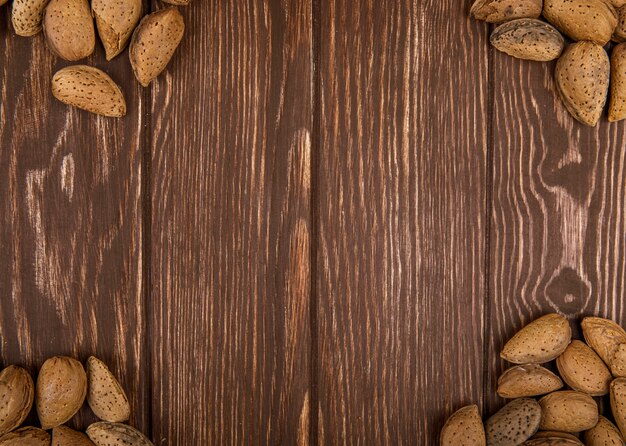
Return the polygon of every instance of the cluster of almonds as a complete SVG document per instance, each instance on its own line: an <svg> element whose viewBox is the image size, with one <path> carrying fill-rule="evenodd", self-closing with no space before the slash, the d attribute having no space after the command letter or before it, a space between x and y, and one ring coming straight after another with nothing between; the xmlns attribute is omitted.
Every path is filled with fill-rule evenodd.
<svg viewBox="0 0 626 446"><path fill-rule="evenodd" d="M56 356L45 361L40 370L35 387L30 375L25 369L15 366L9 366L0 372L0 446L153 446L152 442L131 426L122 423L130 418L130 407L127 397L117 380L104 363L93 356L89 358L86 364L86 370L80 362L70 357ZM87 430L87 435L63 425L72 418L84 404L85 399L95 415L103 421L91 424ZM31 427L18 428L26 419L33 406L34 401L41 428ZM50 435L46 430L52 430Z"/></svg>
<svg viewBox="0 0 626 446"><path fill-rule="evenodd" d="M501 353L502 358L516 365L504 372L498 381L497 392L502 398L514 399L483 423L477 405L462 407L448 419L441 433L440 442L441 446L513 446L517 445L538 446L609 446L623 445L626 437L626 332L612 320L589 316L581 322L585 342L573 340L570 325L566 318L557 314L548 314L532 322L517 333L507 342ZM594 397L610 394L610 406L615 423L602 416ZM560 376L542 365L555 359ZM570 390L560 390L564 385L563 380ZM584 443L578 435L584 432ZM537 401L534 397L545 395Z"/></svg>
<svg viewBox="0 0 626 446"><path fill-rule="evenodd" d="M136 78L144 88L164 70L182 39L185 27L183 17L175 7L166 8L147 15L142 19L142 0L92 0L90 5L89 0L13 0L12 11L12 23L15 33L20 36L34 36L43 29L47 44L51 51L61 58L72 62L86 58L94 52L96 44L96 28L106 53L107 60L111 60L122 52L130 40L129 59ZM75 65L60 70L52 77L52 94L62 102L103 116L120 117L126 115L126 102L121 89L106 73L97 68L84 65ZM163 0L176 5L186 5L191 0ZM0 6L8 1L0 0Z"/></svg>
<svg viewBox="0 0 626 446"><path fill-rule="evenodd" d="M610 96L608 119L612 122L626 119L626 42L626 19L626 0L476 0L471 9L471 13L475 18L499 25L492 33L490 40L495 48L517 58L538 61L550 61L558 58L555 73L557 91L564 105L574 118L586 125L595 126L600 119L609 91L610 78ZM610 62L604 47L612 40L619 44L612 49ZM566 46L564 35L574 42Z"/></svg>

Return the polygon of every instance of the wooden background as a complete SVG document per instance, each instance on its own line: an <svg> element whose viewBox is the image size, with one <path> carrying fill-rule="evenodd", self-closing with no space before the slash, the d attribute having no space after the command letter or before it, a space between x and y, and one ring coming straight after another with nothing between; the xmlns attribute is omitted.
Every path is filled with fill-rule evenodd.
<svg viewBox="0 0 626 446"><path fill-rule="evenodd" d="M445 418L458 407L475 401L487 416L503 403L494 396L494 383L504 366L497 352L515 330L543 312L558 311L576 320L591 313L626 321L623 292L626 276L626 126L603 121L594 129L576 124L556 99L552 78L553 65L518 61L489 49L489 26L467 18L471 0L196 0L182 9L188 33L165 73L146 90L134 81L126 53L106 64L101 47L86 63L103 68L124 88L129 115L119 120L96 117L54 101L48 87L53 72L65 65L46 49L42 35L25 39L12 34L8 5L0 9L0 364L22 364L34 372L49 355L68 354L84 359L95 352L118 374L132 401L132 423L150 435L156 445L325 444L435 444ZM86 408L71 424L82 428L94 418ZM146 10L163 7L155 0Z"/></svg>

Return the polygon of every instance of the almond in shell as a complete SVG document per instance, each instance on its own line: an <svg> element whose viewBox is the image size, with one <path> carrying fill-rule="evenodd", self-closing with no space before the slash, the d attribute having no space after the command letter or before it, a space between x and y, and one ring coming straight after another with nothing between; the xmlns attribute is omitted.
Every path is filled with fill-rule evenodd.
<svg viewBox="0 0 626 446"><path fill-rule="evenodd" d="M45 361L41 368L36 385L36 407L40 422L43 429L51 429L68 421L80 408L84 402L87 391L87 380L85 371L81 363L75 359L63 356L56 356Z"/></svg>
<svg viewBox="0 0 626 446"><path fill-rule="evenodd" d="M621 433L623 438L626 438L626 378L617 378L612 381L610 388L610 403L612 412L615 422Z"/></svg>
<svg viewBox="0 0 626 446"><path fill-rule="evenodd" d="M94 446L93 442L84 434L80 432L73 430L66 426L56 426L52 431L52 442L51 446Z"/></svg>
<svg viewBox="0 0 626 446"><path fill-rule="evenodd" d="M522 18L538 18L542 11L542 0L476 0L473 4L470 11L471 15L477 19L486 21L490 23L502 23L511 20Z"/></svg>
<svg viewBox="0 0 626 446"><path fill-rule="evenodd" d="M612 38L615 42L626 42L626 7L620 7L617 11L618 20L617 25L614 31Z"/></svg>
<svg viewBox="0 0 626 446"><path fill-rule="evenodd" d="M600 357L589 347L584 343L575 339L557 359L557 367L563 380L573 389L582 392L595 396L605 395L609 393L609 386L612 379L612 375L607 367Z"/></svg>
<svg viewBox="0 0 626 446"><path fill-rule="evenodd" d="M21 367L13 366L9 366L0 372L0 436L19 427L25 420L32 407L34 396L34 386L33 381L29 373Z"/></svg>
<svg viewBox="0 0 626 446"><path fill-rule="evenodd" d="M154 446L152 442L145 437L142 433L130 426L120 423L98 422L89 426L87 430L87 434L92 441L97 446Z"/></svg>
<svg viewBox="0 0 626 446"><path fill-rule="evenodd" d="M560 389L563 385L562 380L556 375L549 370L537 364L528 364L524 365L520 365L510 368L503 373L498 380L498 386L497 391L498 395L504 398L513 398L528 397L546 394Z"/></svg>
<svg viewBox="0 0 626 446"><path fill-rule="evenodd" d="M20 36L32 36L38 34L42 28L43 13L48 2L48 0L13 0L11 20L12 18L12 24L16 34Z"/></svg>
<svg viewBox="0 0 626 446"><path fill-rule="evenodd" d="M183 17L176 8L171 7L157 11L143 18L133 34L130 46L129 55L131 64L136 77L140 84L145 87L165 69L182 39L185 27Z"/></svg>
<svg viewBox="0 0 626 446"><path fill-rule="evenodd" d="M606 101L609 84L609 59L603 47L591 42L578 42L569 46L557 62L555 73L555 79L558 93L563 103L571 115L582 123L594 127L600 119L604 105Z"/></svg>
<svg viewBox="0 0 626 446"><path fill-rule="evenodd" d="M609 366L614 355L620 344L626 343L626 332L617 324L611 320L597 317L585 317L581 324L584 338L586 342L601 358Z"/></svg>
<svg viewBox="0 0 626 446"><path fill-rule="evenodd" d="M542 21L535 19L519 19L507 22L497 27L491 34L490 41L493 46L500 51L517 58L536 61L550 61L558 58L561 54L564 48L565 44L563 36L552 26Z"/></svg>
<svg viewBox="0 0 626 446"><path fill-rule="evenodd" d="M141 16L142 8L142 0L92 0L91 6L93 15L95 18L99 36L105 49L106 55L106 59L110 60L122 52L126 46Z"/></svg>
<svg viewBox="0 0 626 446"><path fill-rule="evenodd" d="M626 0L610 0L610 2L612 5L612 6L616 8L616 9L621 8L626 5Z"/></svg>
<svg viewBox="0 0 626 446"><path fill-rule="evenodd" d="M597 425L585 432L584 438L586 446L600 446L621 445L625 444L620 433L616 426L603 416L600 416Z"/></svg>
<svg viewBox="0 0 626 446"><path fill-rule="evenodd" d="M573 391L558 391L545 396L539 401L542 411L541 429L546 430L555 430L565 432L580 432L591 428L596 425L599 415L597 403L590 395L581 392Z"/></svg>
<svg viewBox="0 0 626 446"><path fill-rule="evenodd" d="M485 433L481 417L477 405L472 405L461 408L449 417L442 430L440 438L440 446L453 446L457 445L470 446L485 446L486 442Z"/></svg>
<svg viewBox="0 0 626 446"><path fill-rule="evenodd" d="M569 323L566 318L560 315L554 313L542 316L529 324L516 333L505 345L501 353L501 357L510 362L518 364L535 363L544 363L553 360L565 350L571 339L571 329Z"/></svg>
<svg viewBox="0 0 626 446"><path fill-rule="evenodd" d="M540 431L533 436L532 440L537 439L565 439L570 440L576 442L576 444L584 446L582 442L574 435L570 433L555 431Z"/></svg>
<svg viewBox="0 0 626 446"><path fill-rule="evenodd" d="M49 48L60 57L66 60L73 61L85 58L92 54L95 48L95 32L88 0L50 0L45 12L43 23L44 32Z"/></svg>
<svg viewBox="0 0 626 446"><path fill-rule="evenodd" d="M614 377L626 377L626 344L620 344L616 350L614 354L610 364L611 372Z"/></svg>
<svg viewBox="0 0 626 446"><path fill-rule="evenodd" d="M611 57L611 62L609 114L608 118L610 122L614 122L622 120L626 118L626 42L618 45L613 49Z"/></svg>
<svg viewBox="0 0 626 446"><path fill-rule="evenodd" d="M164 0L165 3L167 3L180 6L185 6L189 4L190 2L190 0Z"/></svg>
<svg viewBox="0 0 626 446"><path fill-rule="evenodd" d="M526 398L520 398L512 401L506 405L487 420L485 426L487 441L487 445L518 445L529 439L538 431L541 419L541 407L534 399Z"/></svg>
<svg viewBox="0 0 626 446"><path fill-rule="evenodd" d="M543 15L548 21L563 33L575 41L588 41L596 43L602 46L609 42L617 25L617 13L613 6L606 0L545 0L544 4Z"/></svg>
<svg viewBox="0 0 626 446"><path fill-rule="evenodd" d="M119 422L128 420L130 416L130 406L128 400L124 391L115 377L103 362L93 356L88 359L87 364L88 388L87 400L92 410L97 417L103 420L113 422Z"/></svg>
<svg viewBox="0 0 626 446"><path fill-rule="evenodd" d="M50 446L50 435L45 431L41 429L33 427L24 427L0 437L0 446Z"/></svg>
<svg viewBox="0 0 626 446"><path fill-rule="evenodd" d="M542 438L530 440L524 443L524 446L579 446L584 444L578 440L574 440L566 438L558 437L552 437L548 438Z"/></svg>
<svg viewBox="0 0 626 446"><path fill-rule="evenodd" d="M120 87L104 72L96 68L83 65L77 65L61 69L54 76L52 82L52 92L55 98L65 103L99 115L114 117L120 117L126 115L126 103Z"/></svg>

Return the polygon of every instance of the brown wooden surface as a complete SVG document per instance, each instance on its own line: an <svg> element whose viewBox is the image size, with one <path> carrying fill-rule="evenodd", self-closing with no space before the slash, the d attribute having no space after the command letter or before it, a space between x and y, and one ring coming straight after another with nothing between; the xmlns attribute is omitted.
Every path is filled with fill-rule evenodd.
<svg viewBox="0 0 626 446"><path fill-rule="evenodd" d="M418 0L260 0L238 1L194 0L183 11L187 34L165 73L147 89L139 88L132 76L126 53L107 64L101 48L86 62L103 68L124 88L130 115L120 120L101 118L64 106L50 96L51 73L63 66L45 47L42 35L30 39L13 36L6 5L0 13L0 365L20 363L35 371L50 354L100 355L119 377L132 399L133 422L159 445L320 444L435 444L445 418L462 405L477 402L486 416L503 403L494 396L495 380L505 365L497 357L503 342L521 325L546 311L559 311L577 321L584 314L601 314L626 322L623 294L626 270L626 133L624 125L603 122L594 130L575 123L555 98L551 65L518 61L488 49L489 26L468 19L470 2ZM72 423L82 428L94 418L86 408ZM147 10L163 7L155 0Z"/></svg>

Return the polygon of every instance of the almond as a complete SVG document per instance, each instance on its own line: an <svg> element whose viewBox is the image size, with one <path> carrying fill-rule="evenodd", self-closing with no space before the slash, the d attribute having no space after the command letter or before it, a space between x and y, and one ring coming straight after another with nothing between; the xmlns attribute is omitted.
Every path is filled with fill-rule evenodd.
<svg viewBox="0 0 626 446"><path fill-rule="evenodd" d="M164 0L165 3L173 4L174 5L185 6L189 4L190 2L190 0Z"/></svg>
<svg viewBox="0 0 626 446"><path fill-rule="evenodd" d="M603 416L600 416L597 425L585 432L585 442L587 446L599 446L622 445L624 444L622 437L616 426Z"/></svg>
<svg viewBox="0 0 626 446"><path fill-rule="evenodd" d="M96 446L154 446L153 443L137 430L127 425L119 423L101 422L97 422L89 426L86 433Z"/></svg>
<svg viewBox="0 0 626 446"><path fill-rule="evenodd" d="M542 438L553 439L555 438L566 439L577 442L575 443L580 445L584 444L574 435L570 433L555 431L540 431L534 435L532 439L538 439Z"/></svg>
<svg viewBox="0 0 626 446"><path fill-rule="evenodd" d="M518 445L529 439L538 431L541 418L541 407L534 399L526 398L521 398L512 401L506 405L495 414L487 420L485 425L487 441L487 445Z"/></svg>
<svg viewBox="0 0 626 446"><path fill-rule="evenodd" d="M546 430L554 430L566 432L580 432L591 428L596 425L599 416L597 404L591 396L581 392L573 391L557 391L544 397L539 401L542 411L541 429Z"/></svg>
<svg viewBox="0 0 626 446"><path fill-rule="evenodd" d="M537 364L527 364L513 367L505 371L498 380L498 386L497 391L498 395L504 398L515 398L535 396L549 393L559 389L564 385L559 377L547 369Z"/></svg>
<svg viewBox="0 0 626 446"><path fill-rule="evenodd" d="M52 431L52 446L94 446L93 442L84 434L80 432L73 430L66 426L56 426Z"/></svg>
<svg viewBox="0 0 626 446"><path fill-rule="evenodd" d="M612 39L617 42L626 42L626 7L620 7L617 11L618 21L617 26L614 31Z"/></svg>
<svg viewBox="0 0 626 446"><path fill-rule="evenodd" d="M12 23L16 34L20 36L32 36L40 32L42 28L42 22L44 10L49 0L14 0L12 8Z"/></svg>
<svg viewBox="0 0 626 446"><path fill-rule="evenodd" d="M41 429L33 427L25 427L0 437L0 446L50 446L50 437L48 433Z"/></svg>
<svg viewBox="0 0 626 446"><path fill-rule="evenodd" d="M617 25L617 13L611 4L604 0L545 0L544 4L543 15L548 21L563 33L576 41L590 41L603 46L610 40Z"/></svg>
<svg viewBox="0 0 626 446"><path fill-rule="evenodd" d="M626 5L626 0L610 0L610 2L614 8L618 9Z"/></svg>
<svg viewBox="0 0 626 446"><path fill-rule="evenodd" d="M562 353L570 342L571 338L571 329L568 320L560 315L552 313L541 317L526 326L512 337L506 344L501 353L501 357L510 362L518 364L533 363L543 363L548 362L554 359Z"/></svg>
<svg viewBox="0 0 626 446"><path fill-rule="evenodd" d="M29 373L21 367L13 366L9 366L0 372L0 435L3 435L19 427L24 421L28 415L32 407L34 396L34 386L33 381Z"/></svg>
<svg viewBox="0 0 626 446"><path fill-rule="evenodd" d="M546 23L535 19L517 19L503 24L497 27L491 34L490 41L493 46L500 51L517 58L536 61L550 61L559 57L565 47L564 39L557 29Z"/></svg>
<svg viewBox="0 0 626 446"><path fill-rule="evenodd" d="M622 120L626 118L626 42L618 45L613 49L611 57L610 93L609 112L608 118L610 122L614 122Z"/></svg>
<svg viewBox="0 0 626 446"><path fill-rule="evenodd" d="M626 378L617 378L611 383L610 390L610 404L615 422L621 433L623 438L626 438Z"/></svg>
<svg viewBox="0 0 626 446"><path fill-rule="evenodd" d="M574 440L566 438L558 437L553 437L549 438L543 438L535 439L525 442L523 446L579 446L584 444L578 440Z"/></svg>
<svg viewBox="0 0 626 446"><path fill-rule="evenodd" d="M604 105L606 101L609 84L609 59L602 46L589 42L577 42L567 48L557 62L555 74L557 90L563 103L572 116L582 123L594 127L600 119ZM593 344L588 341L589 345L593 347Z"/></svg>
<svg viewBox="0 0 626 446"><path fill-rule="evenodd" d="M96 22L98 33L105 49L106 55L106 59L110 60L122 52L126 46L141 16L142 8L142 0L92 0L91 6Z"/></svg>
<svg viewBox="0 0 626 446"><path fill-rule="evenodd" d="M454 446L458 445L469 446L482 446L486 445L485 433L481 417L477 405L472 405L461 408L449 417L444 426L441 433L440 442L440 446Z"/></svg>
<svg viewBox="0 0 626 446"><path fill-rule="evenodd" d="M73 358L61 356L56 356L45 361L41 368L36 385L36 409L43 429L49 429L61 425L70 419L80 408L84 402L87 390L87 380L85 372L81 363Z"/></svg>
<svg viewBox="0 0 626 446"><path fill-rule="evenodd" d="M620 344L616 350L611 361L610 365L611 371L614 377L626 377L626 344Z"/></svg>
<svg viewBox="0 0 626 446"><path fill-rule="evenodd" d="M619 325L612 321L607 319L596 317L585 317L581 324L584 338L586 342L601 358L609 366L614 355L620 344L626 343L626 333Z"/></svg>
<svg viewBox="0 0 626 446"><path fill-rule="evenodd" d="M95 32L88 0L50 0L45 12L43 23L44 32L49 48L60 57L66 60L73 61L85 58L92 54L95 48Z"/></svg>
<svg viewBox="0 0 626 446"><path fill-rule="evenodd" d="M609 393L609 388L612 376L609 370L600 357L589 347L581 341L574 340L567 348L557 359L557 367L563 380L573 389L582 392L595 396L605 395Z"/></svg>
<svg viewBox="0 0 626 446"><path fill-rule="evenodd" d="M120 117L126 115L126 103L121 89L108 75L99 69L83 65L77 65L61 69L54 76L52 82L52 92L55 98L65 103L103 116Z"/></svg>
<svg viewBox="0 0 626 446"><path fill-rule="evenodd" d="M183 17L177 9L172 7L155 12L143 18L133 34L130 46L130 60L136 77L142 86L146 86L164 70L183 37L185 27Z"/></svg>
<svg viewBox="0 0 626 446"><path fill-rule="evenodd" d="M128 420L130 416L130 408L128 400L124 391L117 380L104 363L93 356L88 359L87 364L88 388L87 400L92 410L97 417L103 420L111 422L119 422Z"/></svg>
<svg viewBox="0 0 626 446"><path fill-rule="evenodd" d="M472 6L470 12L476 19L486 21L490 23L502 23L510 20L522 18L538 18L542 11L542 0L476 0Z"/></svg>

